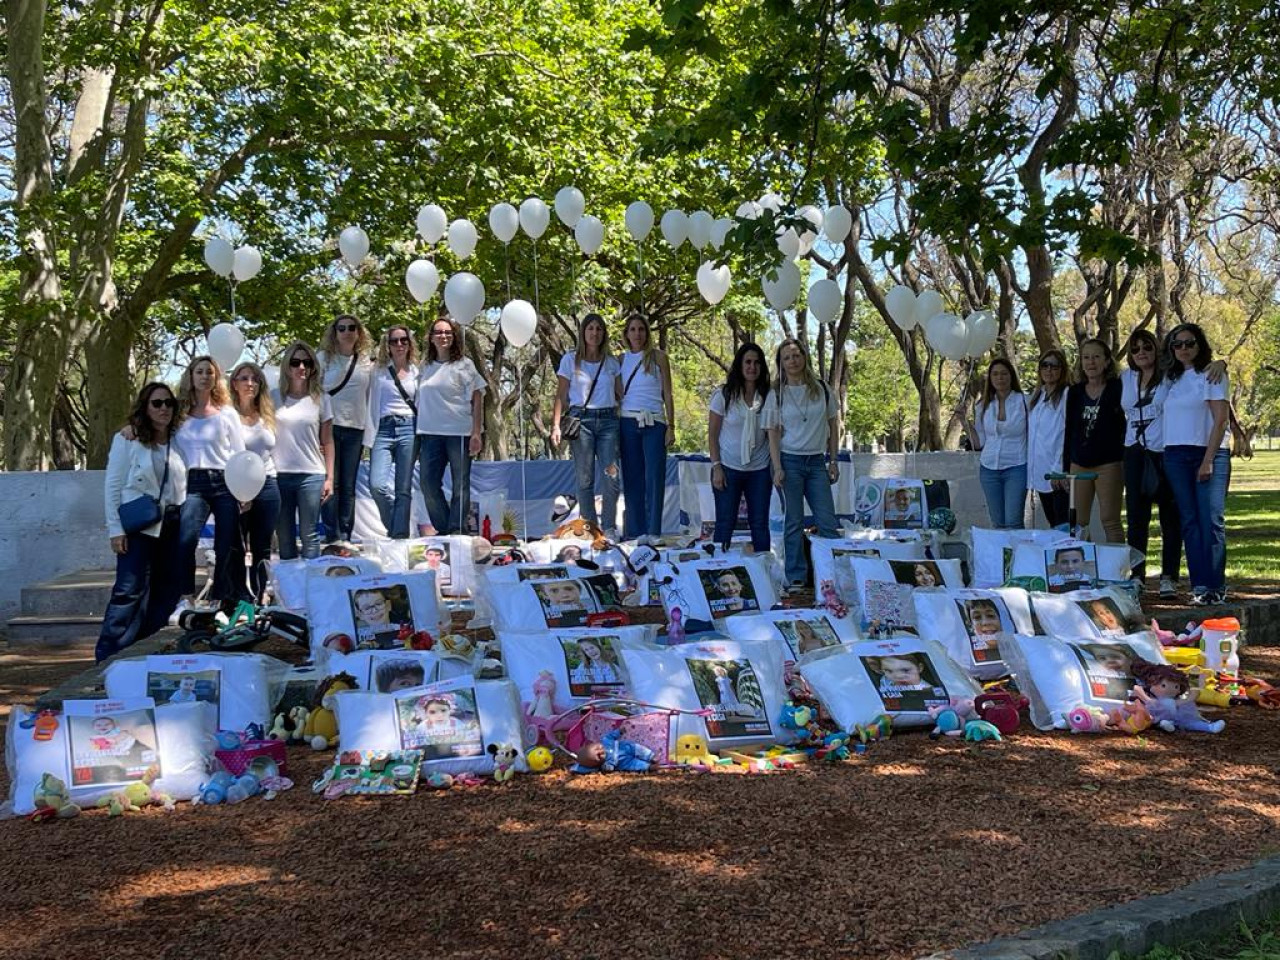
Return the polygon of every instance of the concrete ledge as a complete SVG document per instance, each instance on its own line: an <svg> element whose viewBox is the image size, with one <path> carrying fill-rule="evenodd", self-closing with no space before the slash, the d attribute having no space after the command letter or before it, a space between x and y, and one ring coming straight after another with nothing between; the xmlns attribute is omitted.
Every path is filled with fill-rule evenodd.
<svg viewBox="0 0 1280 960"><path fill-rule="evenodd" d="M977 946L935 953L921 960L1106 960L1117 952L1124 956L1140 956L1159 945L1170 946L1210 940L1235 931L1241 921L1250 924L1280 911L1280 857L1274 857L1243 870L1210 877L1171 893L1140 899L1046 925Z"/></svg>

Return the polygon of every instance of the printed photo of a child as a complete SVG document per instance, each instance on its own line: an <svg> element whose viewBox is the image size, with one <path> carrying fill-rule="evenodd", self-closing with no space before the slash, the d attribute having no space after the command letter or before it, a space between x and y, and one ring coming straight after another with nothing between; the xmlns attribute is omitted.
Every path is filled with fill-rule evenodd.
<svg viewBox="0 0 1280 960"><path fill-rule="evenodd" d="M927 560L888 560L896 582L914 587L928 588L945 586L944 579L940 568L935 561Z"/></svg>
<svg viewBox="0 0 1280 960"><path fill-rule="evenodd" d="M1071 645L1085 672L1088 692L1093 698L1126 702L1135 683L1132 673L1132 664L1137 654L1128 644L1087 643Z"/></svg>
<svg viewBox="0 0 1280 960"><path fill-rule="evenodd" d="M760 609L747 568L739 566L719 569L700 569L698 573L713 619L735 613Z"/></svg>
<svg viewBox="0 0 1280 960"><path fill-rule="evenodd" d="M402 749L421 749L424 762L440 760L483 756L484 747L476 704L474 687L427 694L414 694L396 698L396 704Z"/></svg>
<svg viewBox="0 0 1280 960"><path fill-rule="evenodd" d="M414 544L408 547L407 556L407 565L411 571L430 570L436 574L436 582L438 591L443 594L450 593L447 589L452 583L449 546L447 542L430 541L424 544Z"/></svg>
<svg viewBox="0 0 1280 960"><path fill-rule="evenodd" d="M885 529L918 529L923 527L922 488L917 484L908 484L900 485L888 482L885 489L884 525Z"/></svg>
<svg viewBox="0 0 1280 960"><path fill-rule="evenodd" d="M993 597L954 600L969 638L972 657L975 664L989 663L1001 660L1000 643L1013 632L1011 617L1003 600Z"/></svg>
<svg viewBox="0 0 1280 960"><path fill-rule="evenodd" d="M615 695L623 686L620 672L618 651L619 638L615 635L601 635L574 639L562 637L560 641L570 682L570 692L573 697L589 697L598 692L601 696Z"/></svg>
<svg viewBox="0 0 1280 960"><path fill-rule="evenodd" d="M413 625L414 619L407 587L401 583L385 587L359 589L350 591L349 595L358 648L390 649L400 645L398 639L401 626L405 624Z"/></svg>
<svg viewBox="0 0 1280 960"><path fill-rule="evenodd" d="M766 716L763 693L758 679L749 661L736 659L690 659L685 660L701 705L712 713L704 720L709 734L713 738L727 738L753 736L767 736L772 732Z"/></svg>
<svg viewBox="0 0 1280 960"><path fill-rule="evenodd" d="M1046 560L1052 560L1047 566L1049 592L1060 593L1091 585L1097 576L1096 554L1092 544L1079 544L1066 547L1046 549Z"/></svg>
<svg viewBox="0 0 1280 960"><path fill-rule="evenodd" d="M219 705L220 671L216 670L198 671L173 673L167 672L148 672L147 678L146 695L152 698L158 706L201 701Z"/></svg>
<svg viewBox="0 0 1280 960"><path fill-rule="evenodd" d="M530 585L541 604L546 626L550 628L576 627L585 625L588 617L595 610L589 591L583 589L583 581L571 579L557 580L530 581Z"/></svg>
<svg viewBox="0 0 1280 960"><path fill-rule="evenodd" d="M823 617L811 619L776 620L774 625L790 649L793 659L798 659L805 654L828 647L838 646L840 642L831 624Z"/></svg>
<svg viewBox="0 0 1280 960"><path fill-rule="evenodd" d="M517 577L519 581L536 580L569 579L569 572L567 566L563 564L554 565L522 566L517 568Z"/></svg>
<svg viewBox="0 0 1280 960"><path fill-rule="evenodd" d="M928 655L922 652L907 652L875 656L862 656L860 659L887 712L924 712L931 706L945 706L948 702L948 695Z"/></svg>
<svg viewBox="0 0 1280 960"><path fill-rule="evenodd" d="M70 715L66 717L72 774L72 787L123 784L141 780L154 765L158 776L160 760L154 712L150 708L96 716Z"/></svg>
<svg viewBox="0 0 1280 960"><path fill-rule="evenodd" d="M1077 605L1101 634L1105 636L1122 636L1131 631L1119 606L1111 597L1098 597L1093 599L1076 601ZM1134 625L1133 630L1142 629L1141 623Z"/></svg>
<svg viewBox="0 0 1280 960"><path fill-rule="evenodd" d="M388 657L384 655L370 660L372 676L370 686L373 691L383 693L392 693L421 686L431 681L422 660L405 657Z"/></svg>

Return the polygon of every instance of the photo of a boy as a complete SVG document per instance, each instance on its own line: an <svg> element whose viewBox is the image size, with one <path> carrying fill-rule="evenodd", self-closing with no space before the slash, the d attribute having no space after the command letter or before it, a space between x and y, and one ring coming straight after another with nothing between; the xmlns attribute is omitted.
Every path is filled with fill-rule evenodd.
<svg viewBox="0 0 1280 960"><path fill-rule="evenodd" d="M1096 561L1092 545L1082 544L1059 548L1049 548L1045 554L1052 553L1053 561L1048 567L1048 583L1050 592L1060 593L1090 585L1097 576Z"/></svg>
<svg viewBox="0 0 1280 960"><path fill-rule="evenodd" d="M948 694L928 656L920 651L876 656L862 656L860 659L887 712L915 711L922 712L935 705L945 706L948 702Z"/></svg>
<svg viewBox="0 0 1280 960"><path fill-rule="evenodd" d="M374 662L372 689L381 693L391 693L424 685L428 680L425 667L420 660L402 657L381 659Z"/></svg>
<svg viewBox="0 0 1280 960"><path fill-rule="evenodd" d="M401 626L405 624L412 626L414 619L407 588L403 583L390 586L352 590L349 594L358 648L390 649L399 645L398 639Z"/></svg>
<svg viewBox="0 0 1280 960"><path fill-rule="evenodd" d="M451 568L449 561L449 545L445 543L431 542L410 546L407 558L410 571L430 570L436 574L437 589L441 591L452 583Z"/></svg>
<svg viewBox="0 0 1280 960"><path fill-rule="evenodd" d="M759 609L753 584L745 567L736 566L722 569L704 569L697 571L713 618L741 612Z"/></svg>
<svg viewBox="0 0 1280 960"><path fill-rule="evenodd" d="M955 601L969 639L974 664L988 663L1001 660L1000 641L1012 632L1012 621L1001 599L981 597Z"/></svg>
<svg viewBox="0 0 1280 960"><path fill-rule="evenodd" d="M148 672L147 677L146 695L152 698L158 706L163 706L201 701L219 705L220 670L204 670L187 672Z"/></svg>

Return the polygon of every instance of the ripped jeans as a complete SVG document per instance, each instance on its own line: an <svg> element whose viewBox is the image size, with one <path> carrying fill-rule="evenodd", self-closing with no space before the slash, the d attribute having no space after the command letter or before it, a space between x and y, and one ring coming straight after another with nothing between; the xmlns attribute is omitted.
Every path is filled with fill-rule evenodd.
<svg viewBox="0 0 1280 960"><path fill-rule="evenodd" d="M619 419L615 408L586 409L574 406L569 411L581 420L581 430L571 442L571 449L576 471L578 504L581 517L587 521L595 523L604 530L611 531L616 528L616 516L619 491ZM603 485L601 510L597 513L595 496L597 464L599 466Z"/></svg>

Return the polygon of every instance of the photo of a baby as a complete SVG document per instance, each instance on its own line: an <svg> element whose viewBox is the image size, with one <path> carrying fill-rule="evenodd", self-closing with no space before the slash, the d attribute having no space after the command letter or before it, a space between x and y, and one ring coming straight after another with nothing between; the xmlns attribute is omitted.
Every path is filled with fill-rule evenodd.
<svg viewBox="0 0 1280 960"><path fill-rule="evenodd" d="M1045 549L1049 592L1060 593L1091 585L1097 576L1096 554L1093 544L1079 544L1066 547Z"/></svg>
<svg viewBox="0 0 1280 960"><path fill-rule="evenodd" d="M1094 643L1070 644L1086 674L1087 692L1092 698L1126 702L1135 683L1132 673L1132 664L1137 654L1128 644Z"/></svg>
<svg viewBox="0 0 1280 960"><path fill-rule="evenodd" d="M980 597L969 599L957 599L955 602L969 638L972 657L975 664L989 663L1001 660L1000 643L1013 632L1011 617L1003 600L995 597Z"/></svg>
<svg viewBox="0 0 1280 960"><path fill-rule="evenodd" d="M152 698L158 706L202 701L218 705L221 673L218 669L198 671L173 673L165 672L147 672L146 695Z"/></svg>
<svg viewBox="0 0 1280 960"><path fill-rule="evenodd" d="M1130 631L1130 627L1126 624L1124 615L1115 600L1109 597L1098 597L1093 599L1076 601L1077 605L1103 636L1122 636ZM1134 624L1132 630L1142 629L1142 623Z"/></svg>
<svg viewBox="0 0 1280 960"><path fill-rule="evenodd" d="M746 567L735 566L726 568L698 570L698 574L713 618L746 611L758 610L759 606L752 581Z"/></svg>
<svg viewBox="0 0 1280 960"><path fill-rule="evenodd" d="M759 681L749 661L736 659L690 659L685 660L701 705L712 712L704 721L711 738L727 738L770 735L771 729L765 713L764 697Z"/></svg>
<svg viewBox="0 0 1280 960"><path fill-rule="evenodd" d="M829 647L838 646L840 642L833 628L826 618L821 616L810 619L806 618L775 621L774 626L782 636L791 652L792 658L796 659L808 653Z"/></svg>
<svg viewBox="0 0 1280 960"><path fill-rule="evenodd" d="M150 767L155 766L158 774L160 761L154 711L149 708L96 716L68 715L68 738L72 775L72 787L124 784L142 780Z"/></svg>
<svg viewBox="0 0 1280 960"><path fill-rule="evenodd" d="M563 638L560 641L570 682L570 692L573 697L589 697L593 695L614 696L623 686L620 671L618 649L619 638L614 634L575 639Z"/></svg>
<svg viewBox="0 0 1280 960"><path fill-rule="evenodd" d="M407 587L401 583L385 587L359 589L348 592L358 648L390 649L400 645L398 639L401 626L407 624L412 627L414 619Z"/></svg>
<svg viewBox="0 0 1280 960"><path fill-rule="evenodd" d="M424 762L482 756L485 751L473 687L426 694L414 694L396 698L396 705L402 749L421 749Z"/></svg>
<svg viewBox="0 0 1280 960"><path fill-rule="evenodd" d="M948 696L928 655L922 652L907 652L876 656L861 656L860 659L887 712L924 712L931 706L947 706Z"/></svg>
<svg viewBox="0 0 1280 960"><path fill-rule="evenodd" d="M528 583L538 598L542 607L546 626L550 628L576 627L585 625L588 617L594 610L594 604L589 591L584 589L584 581L571 579L531 581Z"/></svg>

